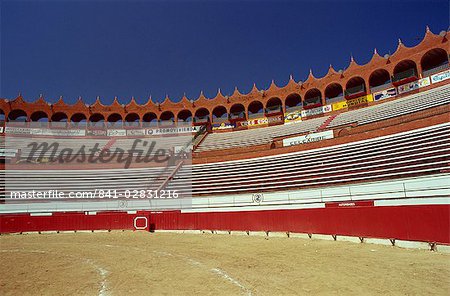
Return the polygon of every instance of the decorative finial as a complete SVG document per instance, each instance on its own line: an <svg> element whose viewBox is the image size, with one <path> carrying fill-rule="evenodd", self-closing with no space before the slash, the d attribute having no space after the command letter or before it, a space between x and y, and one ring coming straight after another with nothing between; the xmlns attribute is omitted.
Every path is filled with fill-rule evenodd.
<svg viewBox="0 0 450 296"><path fill-rule="evenodd" d="M426 25L426 31L427 33L431 31L428 25Z"/></svg>
<svg viewBox="0 0 450 296"><path fill-rule="evenodd" d="M398 44L399 46L403 44L401 39L399 37L398 42Z"/></svg>
<svg viewBox="0 0 450 296"><path fill-rule="evenodd" d="M352 52L351 55L351 62L354 62L354 58Z"/></svg>
<svg viewBox="0 0 450 296"><path fill-rule="evenodd" d="M59 98L59 100L63 100L63 96L61 95Z"/></svg>
<svg viewBox="0 0 450 296"><path fill-rule="evenodd" d="M293 75L291 73L289 76L289 80L293 80Z"/></svg>
<svg viewBox="0 0 450 296"><path fill-rule="evenodd" d="M377 55L378 53L376 48L374 48L374 54Z"/></svg>

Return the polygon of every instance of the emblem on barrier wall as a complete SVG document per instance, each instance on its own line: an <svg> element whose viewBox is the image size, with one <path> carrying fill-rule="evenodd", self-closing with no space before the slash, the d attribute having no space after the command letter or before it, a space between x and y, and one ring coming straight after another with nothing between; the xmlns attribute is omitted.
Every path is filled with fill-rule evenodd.
<svg viewBox="0 0 450 296"><path fill-rule="evenodd" d="M254 203L258 203L259 204L263 201L264 197L265 196L261 193L254 193L252 196L252 200Z"/></svg>
<svg viewBox="0 0 450 296"><path fill-rule="evenodd" d="M125 200L119 200L118 203L119 208L127 208L128 206L128 202Z"/></svg>

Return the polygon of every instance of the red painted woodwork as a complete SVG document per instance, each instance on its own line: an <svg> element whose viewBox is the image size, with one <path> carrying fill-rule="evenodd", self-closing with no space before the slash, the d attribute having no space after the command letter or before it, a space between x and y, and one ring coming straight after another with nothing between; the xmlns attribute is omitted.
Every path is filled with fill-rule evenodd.
<svg viewBox="0 0 450 296"><path fill-rule="evenodd" d="M167 211L155 212L141 211L135 214L128 214L124 212L99 212L95 215L86 215L82 213L55 213L51 216L31 216L27 214L5 214L0 216L0 233L7 233L38 231L99 230L110 230L121 229L134 230L134 218L139 217L145 217L149 218L146 230L216 230L239 231L272 231L354 236L361 237L384 238L418 241L434 242L450 244L450 205L384 206L374 206L372 201L358 202L353 206L338 206L344 203L330 203L324 208L289 210L189 213L182 213L178 211Z"/></svg>

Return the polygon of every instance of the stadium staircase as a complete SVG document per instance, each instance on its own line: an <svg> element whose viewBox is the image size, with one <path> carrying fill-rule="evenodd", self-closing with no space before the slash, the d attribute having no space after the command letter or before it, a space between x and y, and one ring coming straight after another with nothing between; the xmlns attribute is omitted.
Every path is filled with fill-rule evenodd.
<svg viewBox="0 0 450 296"><path fill-rule="evenodd" d="M325 130L329 124L333 121L333 119L337 117L338 114L333 115L329 116L325 122L320 126L319 127L317 130L317 132L319 132Z"/></svg>
<svg viewBox="0 0 450 296"><path fill-rule="evenodd" d="M102 152L105 151L109 150L114 144L116 142L116 138L114 137L110 139L108 143L106 143L106 144L101 150Z"/></svg>

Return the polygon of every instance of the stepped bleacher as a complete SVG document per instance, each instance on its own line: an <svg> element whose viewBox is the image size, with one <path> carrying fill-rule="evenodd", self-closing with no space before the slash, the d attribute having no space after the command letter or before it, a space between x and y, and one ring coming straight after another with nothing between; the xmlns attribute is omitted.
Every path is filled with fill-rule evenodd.
<svg viewBox="0 0 450 296"><path fill-rule="evenodd" d="M308 120L302 122L285 125L280 125L262 128L224 133L215 133L209 134L196 150L198 152L210 150L231 149L229 148L266 144L271 142L273 138L288 136L294 134L305 133L315 131L324 123L327 117L321 117Z"/></svg>
<svg viewBox="0 0 450 296"><path fill-rule="evenodd" d="M384 179L393 179L420 175L437 174L449 168L450 156L450 124L447 123L418 130L367 140L306 151L253 159L207 164L182 166L167 186L166 190L177 190L181 193L188 192L194 195L231 194L246 192L255 192L317 187ZM163 184L174 170L176 166L172 166L167 169L161 168L68 170L7 170L1 181L2 186L6 186L6 196L10 190L50 190L56 188L63 191L93 191L100 188L121 191L154 189Z"/></svg>
<svg viewBox="0 0 450 296"><path fill-rule="evenodd" d="M222 194L229 194L243 192L256 192L270 190L285 190L308 187L326 186L351 182L368 181L383 178L395 179L420 174L437 174L449 167L450 155L450 124L445 124L416 131L408 132L401 135L394 135L318 149L287 154L246 160L187 166L181 169L167 188L171 190L192 190L193 195Z"/></svg>
<svg viewBox="0 0 450 296"><path fill-rule="evenodd" d="M395 100L375 105L360 109L340 113L327 125L326 129L331 129L340 126L351 124L363 125L392 118L417 112L446 104L450 104L450 85L445 85L434 89L411 95ZM227 149L233 148L267 144L272 142L273 138L280 138L292 135L313 132L317 130L330 116L325 116L319 118L311 119L287 125L282 125L263 128L224 133L215 133L209 134L196 150L196 152Z"/></svg>
<svg viewBox="0 0 450 296"><path fill-rule="evenodd" d="M450 85L446 85L441 87L424 92L404 97L399 99L384 103L352 111L340 113L329 125L328 128L355 123L362 125L384 120L416 112L450 103Z"/></svg>

